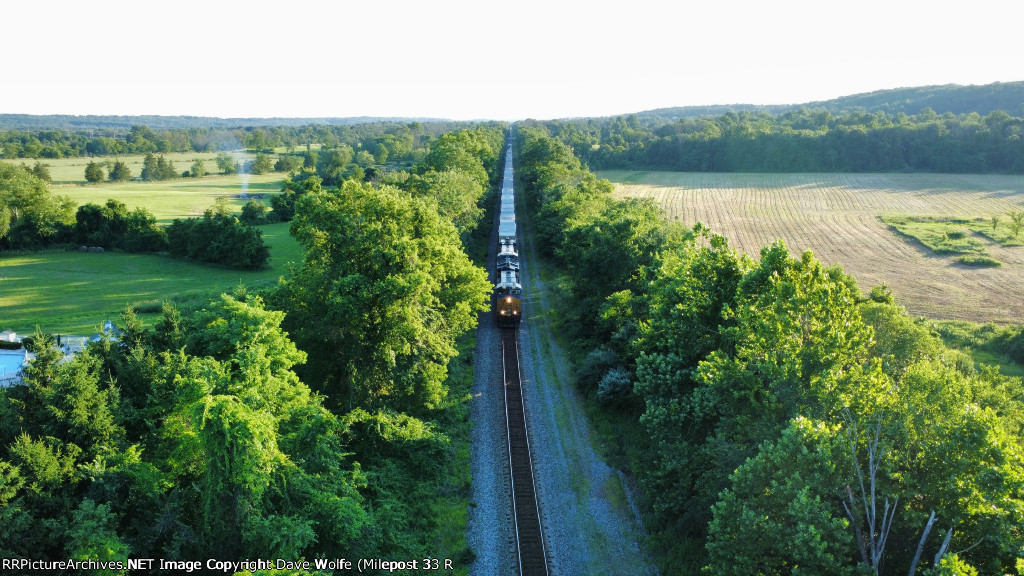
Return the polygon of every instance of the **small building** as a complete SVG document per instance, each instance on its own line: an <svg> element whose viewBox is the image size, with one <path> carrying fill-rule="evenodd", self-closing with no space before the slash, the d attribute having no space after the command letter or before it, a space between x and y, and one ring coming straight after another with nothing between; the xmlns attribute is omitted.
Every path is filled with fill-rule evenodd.
<svg viewBox="0 0 1024 576"><path fill-rule="evenodd" d="M21 338L17 336L16 332L12 330L6 330L0 333L0 341L8 342L13 343L21 342Z"/></svg>

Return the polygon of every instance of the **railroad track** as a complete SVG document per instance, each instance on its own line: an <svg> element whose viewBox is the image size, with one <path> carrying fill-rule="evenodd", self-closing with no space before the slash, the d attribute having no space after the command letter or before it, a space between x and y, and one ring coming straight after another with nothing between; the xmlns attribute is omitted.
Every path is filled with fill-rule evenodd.
<svg viewBox="0 0 1024 576"><path fill-rule="evenodd" d="M501 329L503 368L503 386L505 395L506 417L513 510L515 521L517 557L521 576L548 576L547 556L534 482L534 476L521 387L517 330L513 328Z"/></svg>

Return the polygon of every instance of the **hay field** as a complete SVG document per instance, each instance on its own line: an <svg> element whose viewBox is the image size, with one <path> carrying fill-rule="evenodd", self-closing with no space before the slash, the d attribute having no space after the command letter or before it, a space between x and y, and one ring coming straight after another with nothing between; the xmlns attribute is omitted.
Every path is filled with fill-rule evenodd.
<svg viewBox="0 0 1024 576"><path fill-rule="evenodd" d="M668 218L690 225L699 220L730 239L732 245L756 258L762 247L781 237L795 255L809 248L823 263L840 264L857 279L863 292L885 282L910 313L931 318L1018 324L1024 319L1024 246L1004 247L978 235L989 255L1003 263L1000 268L978 268L958 264L956 255L937 255L917 241L898 236L879 217L900 215L981 218L1003 213L1024 207L1024 177L994 175L882 174L743 174L603 171L597 175L614 182L616 197L651 197L666 210Z"/></svg>

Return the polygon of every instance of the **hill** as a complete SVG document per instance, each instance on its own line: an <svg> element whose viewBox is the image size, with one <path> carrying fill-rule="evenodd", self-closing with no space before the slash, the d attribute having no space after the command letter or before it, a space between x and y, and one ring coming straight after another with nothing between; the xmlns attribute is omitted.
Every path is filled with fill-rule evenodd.
<svg viewBox="0 0 1024 576"><path fill-rule="evenodd" d="M1002 110L1014 116L1024 116L1024 81L1004 83L1000 82L984 85L944 85L890 89L846 96L830 100L788 105L764 105L742 104L674 107L651 110L637 113L638 118L653 120L661 119L670 121L680 118L691 118L722 115L729 112L756 111L778 114L802 108L824 109L834 114L839 114L857 111L914 115L928 106L938 114L949 112L955 114L975 112L984 116L996 110Z"/></svg>

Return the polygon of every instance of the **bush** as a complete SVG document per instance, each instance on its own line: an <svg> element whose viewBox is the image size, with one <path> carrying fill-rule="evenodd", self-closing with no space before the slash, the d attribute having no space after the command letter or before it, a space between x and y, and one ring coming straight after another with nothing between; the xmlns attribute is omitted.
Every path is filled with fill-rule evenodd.
<svg viewBox="0 0 1024 576"><path fill-rule="evenodd" d="M267 213L269 208L263 202L255 200L249 200L243 207L241 214L241 221L247 224L255 226L268 223Z"/></svg>
<svg viewBox="0 0 1024 576"><path fill-rule="evenodd" d="M620 368L614 368L606 373L599 383L597 394L599 400L604 404L614 404L620 402L628 397L632 391L632 376L627 370Z"/></svg>
<svg viewBox="0 0 1024 576"><path fill-rule="evenodd" d="M614 351L607 347L599 347L589 352L581 364L576 375L578 387L583 390L592 390L598 387L600 382L609 371L613 367L618 364L618 358Z"/></svg>
<svg viewBox="0 0 1024 576"><path fill-rule="evenodd" d="M1002 263L999 261L987 256L973 255L966 255L961 257L957 260L963 264L978 267L1001 267Z"/></svg>
<svg viewBox="0 0 1024 576"><path fill-rule="evenodd" d="M190 258L206 262L226 265L233 268L253 269L265 266L270 260L269 247L264 243L261 232L230 215L216 214L211 210L207 210L201 218L176 219L167 230L168 250L171 255Z"/></svg>
<svg viewBox="0 0 1024 576"><path fill-rule="evenodd" d="M1007 356L1014 362L1018 364L1024 365L1024 327L1016 329L1016 331L1010 330L996 337L993 342L996 349Z"/></svg>
<svg viewBox="0 0 1024 576"><path fill-rule="evenodd" d="M92 161L89 161L85 170L85 177L88 182L94 183L101 182L107 178L103 168L103 165Z"/></svg>
<svg viewBox="0 0 1024 576"><path fill-rule="evenodd" d="M303 159L301 156L291 155L281 155L274 166L274 170L280 172L294 172L300 170L303 166Z"/></svg>

